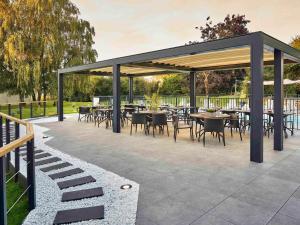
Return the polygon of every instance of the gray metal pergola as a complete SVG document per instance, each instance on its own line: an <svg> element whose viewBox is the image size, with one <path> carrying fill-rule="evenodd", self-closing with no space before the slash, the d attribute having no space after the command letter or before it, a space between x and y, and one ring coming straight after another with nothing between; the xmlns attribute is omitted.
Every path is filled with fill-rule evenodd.
<svg viewBox="0 0 300 225"><path fill-rule="evenodd" d="M264 66L274 66L274 150L283 151L283 69L284 63L300 63L300 52L288 45L262 32L255 32L246 35L182 46L155 51L101 61L95 63L65 68L58 70L58 120L63 122L63 77L67 74L77 74L88 75L109 76L113 76L113 132L117 133L121 132L120 118L121 114L120 87L120 77L129 77L129 98L131 103L133 99L133 77L150 76L176 73L190 74L190 106L196 106L196 96L195 92L196 76L196 72L200 71L223 70L249 67L251 70L251 87L250 108L251 112L250 151L250 160L259 163L263 162L263 99L264 95L263 80L263 72Z"/></svg>

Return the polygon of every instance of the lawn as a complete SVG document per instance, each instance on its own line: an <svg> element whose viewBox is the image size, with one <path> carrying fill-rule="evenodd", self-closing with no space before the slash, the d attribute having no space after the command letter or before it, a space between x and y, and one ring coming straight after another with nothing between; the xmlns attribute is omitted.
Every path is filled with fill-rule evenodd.
<svg viewBox="0 0 300 225"><path fill-rule="evenodd" d="M20 200L9 213L8 216L8 225L18 225L22 224L23 220L24 220L28 213L28 198L26 193ZM8 209L13 205L23 192L25 189L19 184L14 182L14 178L6 185L7 191L7 209ZM12 175L8 174L7 177L8 178Z"/></svg>
<svg viewBox="0 0 300 225"><path fill-rule="evenodd" d="M28 118L33 117L37 117L44 116L44 107L43 103L39 104L37 103L33 103L32 106L32 116L31 115L31 106L29 103L27 104L22 105L22 118L24 119ZM91 106L93 102L64 102L64 113L67 114L76 113L79 106ZM55 101L47 101L46 106L46 116L52 116L57 115L57 106ZM20 109L18 104L12 104L11 107L11 115L15 117L20 118ZM8 114L8 108L7 104L5 105L0 105L0 111L4 113Z"/></svg>

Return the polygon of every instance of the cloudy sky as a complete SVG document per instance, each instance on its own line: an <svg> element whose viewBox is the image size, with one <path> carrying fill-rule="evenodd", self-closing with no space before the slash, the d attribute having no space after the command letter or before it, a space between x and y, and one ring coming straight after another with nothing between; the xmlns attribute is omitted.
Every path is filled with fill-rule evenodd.
<svg viewBox="0 0 300 225"><path fill-rule="evenodd" d="M205 24L205 20L209 15L216 22L222 21L227 14L245 14L247 19L251 20L249 27L250 31L263 31L287 43L289 43L296 34L300 34L300 0L192 0L71 0L80 8L82 18L90 21L91 25L95 27L96 34L95 41L95 47L99 54L98 58L99 60L122 56L170 47L182 45L191 40L200 40L200 33L194 28Z"/></svg>

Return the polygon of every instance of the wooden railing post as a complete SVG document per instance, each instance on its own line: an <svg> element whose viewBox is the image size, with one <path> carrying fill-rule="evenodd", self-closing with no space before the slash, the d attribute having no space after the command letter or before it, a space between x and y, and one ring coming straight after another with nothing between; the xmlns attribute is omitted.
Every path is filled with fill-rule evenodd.
<svg viewBox="0 0 300 225"><path fill-rule="evenodd" d="M15 150L15 171L16 175L15 178L15 182L18 182L18 177L19 179L18 173L20 169L20 161L19 148L18 146ZM19 123L15 122L15 140L17 140L20 136Z"/></svg>
<svg viewBox="0 0 300 225"><path fill-rule="evenodd" d="M9 144L10 142L10 120L8 119L6 119L6 127L5 125L6 131L6 144ZM10 168L10 162L11 158L10 153L11 152L7 153L6 158L6 168L8 172Z"/></svg>
<svg viewBox="0 0 300 225"><path fill-rule="evenodd" d="M11 104L8 104L8 115L11 115Z"/></svg>
<svg viewBox="0 0 300 225"><path fill-rule="evenodd" d="M30 118L33 118L33 103L31 101L30 106Z"/></svg>
<svg viewBox="0 0 300 225"><path fill-rule="evenodd" d="M35 169L34 150L34 139L33 139L27 142L27 163L28 161L27 168L27 184L29 188L28 191L29 206L29 210L33 210L35 208L36 204L35 185Z"/></svg>
<svg viewBox="0 0 300 225"><path fill-rule="evenodd" d="M46 114L46 101L44 101L43 104L43 115L45 118Z"/></svg>
<svg viewBox="0 0 300 225"><path fill-rule="evenodd" d="M19 103L19 118L22 119L23 118L22 114L23 108L22 107L22 103Z"/></svg>

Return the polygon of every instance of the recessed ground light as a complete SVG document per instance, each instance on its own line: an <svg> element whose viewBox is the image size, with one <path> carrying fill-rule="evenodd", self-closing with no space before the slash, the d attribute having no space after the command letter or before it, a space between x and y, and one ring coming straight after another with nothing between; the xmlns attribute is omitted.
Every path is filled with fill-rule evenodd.
<svg viewBox="0 0 300 225"><path fill-rule="evenodd" d="M132 188L132 185L130 184L125 184L120 187L120 188L124 190L127 190Z"/></svg>
<svg viewBox="0 0 300 225"><path fill-rule="evenodd" d="M48 136L43 136L43 140L44 139L48 138Z"/></svg>

